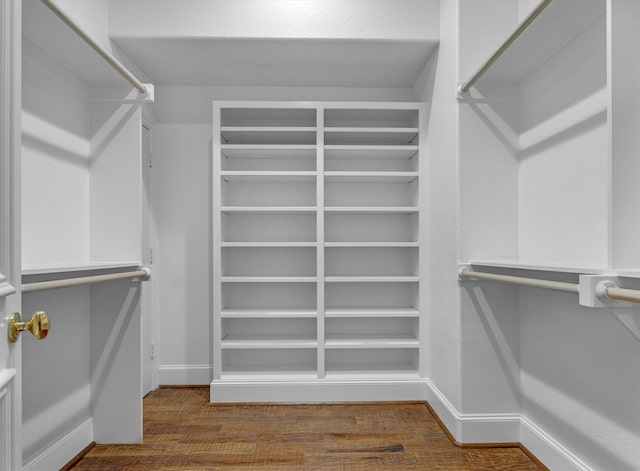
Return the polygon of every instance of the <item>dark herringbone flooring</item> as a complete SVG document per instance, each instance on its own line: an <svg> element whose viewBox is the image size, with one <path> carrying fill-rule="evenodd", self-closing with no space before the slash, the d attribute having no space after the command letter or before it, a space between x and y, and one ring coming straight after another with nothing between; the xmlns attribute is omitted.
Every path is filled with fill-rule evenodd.
<svg viewBox="0 0 640 471"><path fill-rule="evenodd" d="M460 448L451 443L426 404L416 403L339 404L325 405L213 405L208 402L210 392L204 388L162 388L148 395L144 401L144 445L97 445L71 468L76 471L113 470L181 470L278 470L368 471L377 470L440 470L444 471L473 470L536 471L542 469L518 447L494 448Z"/></svg>

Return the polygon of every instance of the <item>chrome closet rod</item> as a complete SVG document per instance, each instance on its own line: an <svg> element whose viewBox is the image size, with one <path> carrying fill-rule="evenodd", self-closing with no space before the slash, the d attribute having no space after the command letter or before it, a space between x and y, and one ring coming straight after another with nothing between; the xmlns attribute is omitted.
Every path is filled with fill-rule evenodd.
<svg viewBox="0 0 640 471"><path fill-rule="evenodd" d="M124 272L111 274L81 277L24 284L22 286L22 293L27 293L46 290L77 286L122 280L139 278L144 280L148 279L151 273L149 268L144 267L143 269L135 271Z"/></svg>
<svg viewBox="0 0 640 471"><path fill-rule="evenodd" d="M480 68L467 82L460 84L458 91L459 96L463 96L467 94L471 88L515 41L528 27L542 12L551 2L553 0L543 0L541 4L536 8L532 12L518 27L498 49Z"/></svg>
<svg viewBox="0 0 640 471"><path fill-rule="evenodd" d="M147 90L143 83L138 80L126 67L111 54L101 46L91 37L86 33L51 0L40 0L71 29L79 36L90 46L111 66L134 87L138 90L140 94L146 94Z"/></svg>
<svg viewBox="0 0 640 471"><path fill-rule="evenodd" d="M537 279L480 272L473 271L466 268L464 268L458 273L463 277L473 278L508 283L541 288L578 294L579 292L579 284Z"/></svg>

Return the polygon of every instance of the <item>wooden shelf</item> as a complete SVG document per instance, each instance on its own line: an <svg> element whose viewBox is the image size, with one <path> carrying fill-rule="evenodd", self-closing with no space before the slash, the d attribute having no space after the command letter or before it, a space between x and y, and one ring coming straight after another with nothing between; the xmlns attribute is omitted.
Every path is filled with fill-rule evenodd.
<svg viewBox="0 0 640 471"><path fill-rule="evenodd" d="M222 126L220 129L221 133L228 132L293 132L291 133L300 132L316 132L317 127L313 126Z"/></svg>
<svg viewBox="0 0 640 471"><path fill-rule="evenodd" d="M489 267L524 270L543 271L565 273L588 274L599 274L610 271L605 266L574 264L566 264L542 263L527 261L494 259L496 260L470 260L467 265L482 267Z"/></svg>
<svg viewBox="0 0 640 471"><path fill-rule="evenodd" d="M324 137L326 145L414 145L417 137L419 133L418 128L364 127L330 127L324 129L325 133Z"/></svg>
<svg viewBox="0 0 640 471"><path fill-rule="evenodd" d="M419 172L398 172L376 171L365 171L361 172L353 171L326 171L324 175L326 182L333 182L337 183L344 182L384 183L409 183L414 181L419 178Z"/></svg>
<svg viewBox="0 0 640 471"><path fill-rule="evenodd" d="M299 158L303 157L312 158L316 158L316 145L245 145L223 144L221 147L221 153L223 157L234 158L268 158L272 159L277 158Z"/></svg>
<svg viewBox="0 0 640 471"><path fill-rule="evenodd" d="M306 181L311 182L315 182L317 172L313 171L234 171L221 171L221 178L226 182L302 182Z"/></svg>
<svg viewBox="0 0 640 471"><path fill-rule="evenodd" d="M325 158L338 158L342 159L346 158L353 159L409 159L414 157L418 152L419 148L415 145L325 145Z"/></svg>
<svg viewBox="0 0 640 471"><path fill-rule="evenodd" d="M380 334L376 335L370 334L363 334L358 336L354 336L350 334L338 335L327 336L324 346L328 349L341 349L346 348L350 349L373 348L379 349L382 348L417 348L421 345L416 338L409 335L398 335Z"/></svg>
<svg viewBox="0 0 640 471"><path fill-rule="evenodd" d="M223 309L221 312L221 317L230 319L241 318L251 319L256 318L264 319L271 318L317 318L317 310L313 309L285 309L279 308L277 309Z"/></svg>
<svg viewBox="0 0 640 471"><path fill-rule="evenodd" d="M324 281L334 283L405 283L410 282L415 283L419 282L419 276L326 276Z"/></svg>
<svg viewBox="0 0 640 471"><path fill-rule="evenodd" d="M346 248L351 247L356 248L360 247L361 248L412 248L419 247L419 242L325 242L325 247L330 248Z"/></svg>
<svg viewBox="0 0 640 471"><path fill-rule="evenodd" d="M346 214L410 214L417 213L420 208L412 206L406 207L378 207L380 206L364 207L360 206L356 207L350 207L332 206L324 208L325 213Z"/></svg>
<svg viewBox="0 0 640 471"><path fill-rule="evenodd" d="M315 242L222 242L220 247L227 247L231 248L233 247L240 248L238 247L249 248L286 248L309 247L316 247L319 245Z"/></svg>
<svg viewBox="0 0 640 471"><path fill-rule="evenodd" d="M505 54L498 59L481 79L479 83L483 81L502 83L516 83L528 76L543 63L555 54L606 12L606 2L588 2L577 0L571 1L553 1L549 5L509 48Z"/></svg>
<svg viewBox="0 0 640 471"><path fill-rule="evenodd" d="M310 214L315 213L317 208L314 206L243 206L224 206L220 209L222 213L234 213L257 214Z"/></svg>
<svg viewBox="0 0 640 471"><path fill-rule="evenodd" d="M221 283L313 283L317 282L317 277L313 276L221 276Z"/></svg>
<svg viewBox="0 0 640 471"><path fill-rule="evenodd" d="M72 264L36 265L26 265L22 267L22 275L26 276L52 274L69 274L78 272L97 271L102 271L129 268L133 269L137 268L142 264L139 262L86 262L88 263Z"/></svg>
<svg viewBox="0 0 640 471"><path fill-rule="evenodd" d="M266 335L251 335L253 336L235 337L229 337L223 338L221 343L222 349L289 349L312 348L316 348L318 344L316 339L298 335L282 335L278 336Z"/></svg>
<svg viewBox="0 0 640 471"><path fill-rule="evenodd" d="M325 317L330 318L362 318L385 317L412 318L419 317L419 311L414 308L375 308L327 308L325 311Z"/></svg>

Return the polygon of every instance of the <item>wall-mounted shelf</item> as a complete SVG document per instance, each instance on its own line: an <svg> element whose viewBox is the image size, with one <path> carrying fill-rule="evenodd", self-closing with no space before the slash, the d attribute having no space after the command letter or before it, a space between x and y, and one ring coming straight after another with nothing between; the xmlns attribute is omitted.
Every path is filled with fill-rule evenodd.
<svg viewBox="0 0 640 471"><path fill-rule="evenodd" d="M342 348L356 349L354 348L417 348L421 345L418 340L408 335L393 337L385 336L384 334L372 335L363 335L358 338L347 334L343 335L338 335L334 334L327 338L324 346L331 349Z"/></svg>
<svg viewBox="0 0 640 471"><path fill-rule="evenodd" d="M308 214L316 212L316 207L294 206L287 207L281 206L275 206L271 207L267 206L225 206L220 208L222 213L235 213L258 214Z"/></svg>
<svg viewBox="0 0 640 471"><path fill-rule="evenodd" d="M359 172L337 171L327 171L325 174L325 182L347 182L384 183L409 183L415 181L419 176L418 172L387 172L381 171Z"/></svg>
<svg viewBox="0 0 640 471"><path fill-rule="evenodd" d="M361 308L357 309L351 308L347 308L337 309L339 308L327 309L325 312L325 317L348 318L361 317L365 318L378 317L382 317L386 318L393 317L398 317L402 318L407 317L419 317L420 314L418 310L413 308L375 308Z"/></svg>
<svg viewBox="0 0 640 471"><path fill-rule="evenodd" d="M290 349L313 348L317 348L317 340L298 335L280 336L278 337L266 335L255 335L247 337L233 338L228 336L222 339L222 349Z"/></svg>
<svg viewBox="0 0 640 471"><path fill-rule="evenodd" d="M315 242L222 242L220 247L229 247L262 248L282 248L307 247L316 247L318 244Z"/></svg>
<svg viewBox="0 0 640 471"><path fill-rule="evenodd" d="M343 158L356 159L411 159L417 155L418 151L418 146L414 145L408 145L404 146L396 145L324 145L325 156L330 159L339 159Z"/></svg>
<svg viewBox="0 0 640 471"><path fill-rule="evenodd" d="M377 214L381 215L390 214L411 214L416 213L419 211L418 207L339 207L336 206L332 207L325 207L325 213L357 214Z"/></svg>
<svg viewBox="0 0 640 471"><path fill-rule="evenodd" d="M526 270L543 271L565 273L592 274L600 274L607 271L606 267L602 266L583 264L546 264L542 263L513 260L471 260L468 265L484 267L490 267L510 269Z"/></svg>
<svg viewBox="0 0 640 471"><path fill-rule="evenodd" d="M91 263L75 264L34 265L26 265L22 267L22 277L30 276L41 275L66 274L85 272L104 271L118 269L136 268L140 266L140 262L89 262Z"/></svg>
<svg viewBox="0 0 640 471"><path fill-rule="evenodd" d="M317 317L317 311L310 309L299 309L291 308L289 309L254 309L250 310L246 309L223 309L221 312L221 318L247 318L251 319L274 318L313 318Z"/></svg>
<svg viewBox="0 0 640 471"><path fill-rule="evenodd" d="M221 277L221 283L314 283L318 280L316 277L306 276L225 276Z"/></svg>

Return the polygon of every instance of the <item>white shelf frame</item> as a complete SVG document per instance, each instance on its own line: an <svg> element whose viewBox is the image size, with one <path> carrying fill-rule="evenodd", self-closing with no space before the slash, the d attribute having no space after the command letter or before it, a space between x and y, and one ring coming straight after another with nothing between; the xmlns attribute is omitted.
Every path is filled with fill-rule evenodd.
<svg viewBox="0 0 640 471"><path fill-rule="evenodd" d="M419 136L424 124L426 105L414 103L244 102L214 102L214 154L216 160L242 158L310 159L305 166L309 168L311 159L315 158L315 170L288 171L285 165L278 165L284 170L224 170L214 162L214 184L222 185L227 180L267 182L274 181L314 181L316 186L316 206L222 206L214 195L213 213L214 241L213 261L219 260L225 248L268 248L307 247L316 249L316 276L222 276L220 267L214 268L214 378L212 384L212 396L219 400L224 391L237 387L224 383L236 381L282 385L288 391L297 390L300 381L321 385L324 381L377 380L390 381L402 388L403 381L415 381L426 373L426 351L418 338L426 338L419 308L410 305L394 307L327 307L325 287L358 283L366 284L411 285L410 291L421 297L420 275L395 276L374 275L344 276L325 276L325 248L414 248L421 254L422 235L407 241L385 241L355 240L327 242L325 238L325 218L330 215L406 215L419 214L423 203L420 197L416 206L325 206L325 182L400 183L419 184L427 166L401 165L412 171L394 171L376 170L386 165L372 165L368 171L366 159L379 160L416 159L425 154L426 146L424 136ZM223 214L302 214L315 216L316 240L291 242L274 240L249 242L226 239L223 243L221 227ZM262 307L258 308L225 308L222 300L224 287L234 283L299 283L316 284L316 306L301 308ZM271 334L265 337L221 338L222 319L315 319L317 323L316 339L299 339ZM243 126L236 123L232 126L221 126L221 110L226 108L269 109L316 109L316 126ZM317 351L317 366L315 371L296 371L295 361L271 368L259 371L251 370L252 365L232 364L223 369L222 351L287 350L301 349ZM384 334L353 334L340 338L327 336L325 329L327 319L360 319L365 322L383 319L413 319L417 327L416 335L391 332ZM405 110L416 114L418 126L369 125L363 126L351 125L346 118L343 126L324 126L326 109L335 115L337 110L357 110L374 119L377 110ZM347 362L343 367L334 363L337 350L363 351L367 349L409 351L418 364L405 363L403 358L398 365L364 365L360 372ZM220 134L225 132L278 133L316 132L316 144L234 144L221 142ZM332 136L389 134L391 140L402 134L415 134L407 144L325 144L328 132ZM335 159L350 159L354 171L325 171L326 162ZM425 218L418 218L419 233L424 234ZM326 351L332 351L334 364L328 365Z"/></svg>

